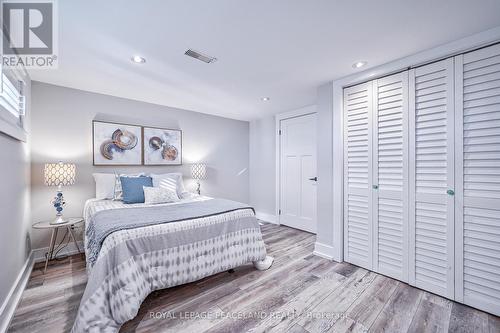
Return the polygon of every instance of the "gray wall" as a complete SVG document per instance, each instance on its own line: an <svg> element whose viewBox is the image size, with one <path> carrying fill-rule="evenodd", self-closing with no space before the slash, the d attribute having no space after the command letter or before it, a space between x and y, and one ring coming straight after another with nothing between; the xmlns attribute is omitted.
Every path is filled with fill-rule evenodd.
<svg viewBox="0 0 500 333"><path fill-rule="evenodd" d="M18 276L28 257L31 250L30 237L31 226L30 213L30 155L29 151L30 141L29 135L26 143L0 133L0 158L1 172L0 201L0 252L2 256L2 266L0 270L0 306L1 306ZM27 100L26 109L26 128L29 133L30 117L30 83L28 79L25 91Z"/></svg>
<svg viewBox="0 0 500 333"><path fill-rule="evenodd" d="M249 203L249 122L240 121L136 101L56 86L33 81L32 88L33 109L32 120L32 211L33 221L53 218L54 212L49 202L55 193L55 188L43 186L43 165L47 162L54 162L59 160L77 163L77 180L75 185L63 188L67 206L65 210L67 216L81 216L85 200L95 196L95 184L92 176L92 172L138 172L161 173L177 171L183 172L188 190L195 190L194 180L190 179L189 163L202 161L208 164L208 179L202 182L202 194ZM91 125L93 119L141 125L183 129L183 166L96 167L92 165L92 130ZM47 247L48 233L33 230L33 248Z"/></svg>
<svg viewBox="0 0 500 333"><path fill-rule="evenodd" d="M254 120L250 122L250 204L260 213L275 215L275 157L275 119L273 115L262 119Z"/></svg>

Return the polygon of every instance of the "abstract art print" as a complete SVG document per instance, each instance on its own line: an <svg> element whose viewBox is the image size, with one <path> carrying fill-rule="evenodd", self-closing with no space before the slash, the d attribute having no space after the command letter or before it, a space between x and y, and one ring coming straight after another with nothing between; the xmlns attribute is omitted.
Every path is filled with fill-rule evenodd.
<svg viewBox="0 0 500 333"><path fill-rule="evenodd" d="M174 129L163 129L161 128L143 127L144 141L144 165L182 165L182 131Z"/></svg>
<svg viewBox="0 0 500 333"><path fill-rule="evenodd" d="M124 124L97 121L93 121L93 165L142 165L142 131L141 126L128 125Z"/></svg>

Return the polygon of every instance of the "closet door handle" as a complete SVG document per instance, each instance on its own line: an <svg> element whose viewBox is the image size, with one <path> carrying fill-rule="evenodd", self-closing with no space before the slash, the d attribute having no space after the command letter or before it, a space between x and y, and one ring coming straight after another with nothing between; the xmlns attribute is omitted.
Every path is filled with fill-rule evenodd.
<svg viewBox="0 0 500 333"><path fill-rule="evenodd" d="M314 178L309 178L309 180L313 181L317 181L317 177L312 177Z"/></svg>
<svg viewBox="0 0 500 333"><path fill-rule="evenodd" d="M447 192L448 195L453 196L455 194L454 190L450 189L448 189Z"/></svg>
<svg viewBox="0 0 500 333"><path fill-rule="evenodd" d="M378 185L372 185L372 188L376 190L378 189Z"/></svg>

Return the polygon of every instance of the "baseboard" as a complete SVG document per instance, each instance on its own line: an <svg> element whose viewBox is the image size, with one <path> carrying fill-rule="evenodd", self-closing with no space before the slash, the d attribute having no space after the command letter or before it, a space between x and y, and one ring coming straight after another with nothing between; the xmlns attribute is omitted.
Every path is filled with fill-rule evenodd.
<svg viewBox="0 0 500 333"><path fill-rule="evenodd" d="M58 253L57 256L66 256L76 254L78 253L78 250L72 241L67 246ZM45 261L45 255L48 251L48 247L43 247L45 248L41 248L33 250L34 256L34 261L35 263ZM83 253L84 249L82 241L77 242L81 252Z"/></svg>
<svg viewBox="0 0 500 333"><path fill-rule="evenodd" d="M332 246L317 242L316 241L313 253L313 254L330 260L334 260L334 249Z"/></svg>
<svg viewBox="0 0 500 333"><path fill-rule="evenodd" d="M31 251L27 259L16 280L3 303L0 308L0 332L2 333L6 332L8 328L13 317L15 311L27 284L33 268L34 264L34 253L35 252Z"/></svg>
<svg viewBox="0 0 500 333"><path fill-rule="evenodd" d="M263 213L263 212L256 211L256 215L257 219L261 220L265 222L276 224L278 224L276 216L272 214Z"/></svg>

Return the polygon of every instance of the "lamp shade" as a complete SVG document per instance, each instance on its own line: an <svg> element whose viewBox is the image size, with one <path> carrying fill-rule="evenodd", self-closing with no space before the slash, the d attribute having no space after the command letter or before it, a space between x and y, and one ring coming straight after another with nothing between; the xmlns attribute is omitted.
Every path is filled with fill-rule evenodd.
<svg viewBox="0 0 500 333"><path fill-rule="evenodd" d="M75 183L76 173L76 166L72 163L67 163L59 162L57 163L49 163L45 164L44 171L44 179L45 185L49 186L72 185Z"/></svg>
<svg viewBox="0 0 500 333"><path fill-rule="evenodd" d="M203 163L196 163L191 165L191 174L193 179L199 180L206 179L206 165Z"/></svg>

